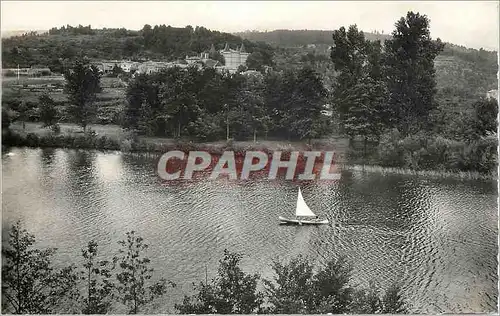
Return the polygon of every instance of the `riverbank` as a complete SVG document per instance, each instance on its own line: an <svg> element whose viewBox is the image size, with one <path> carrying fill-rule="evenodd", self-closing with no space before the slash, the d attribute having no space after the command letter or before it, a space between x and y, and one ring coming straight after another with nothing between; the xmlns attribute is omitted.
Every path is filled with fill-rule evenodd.
<svg viewBox="0 0 500 316"><path fill-rule="evenodd" d="M193 151L205 151L215 154L222 154L225 150L242 151L256 150L269 152L278 150L285 151L332 150L339 154L346 153L350 141L341 137L333 137L326 139L313 139L310 144L305 141L269 140L245 141L231 141L197 142L186 139L177 139L157 137L134 136L124 131L117 125L92 125L87 129L92 132L84 134L79 127L73 124L60 124L61 131L57 134L46 128L41 128L41 123L26 123L24 128L19 124L12 125L7 132L3 132L2 144L12 146L45 147L87 149L108 150L116 150L128 152L162 153L172 150Z"/></svg>
<svg viewBox="0 0 500 316"><path fill-rule="evenodd" d="M242 141L223 141L199 143L184 139L177 139L154 137L133 136L123 131L118 125L94 125L90 126L91 133L82 133L80 128L73 124L61 124L61 132L57 134L46 128L41 128L40 123L26 123L25 128L18 124L11 126L10 130L2 132L2 146L27 147L38 147L107 150L119 151L129 153L147 153L158 154L174 150L179 150L184 152L195 151L204 151L217 155L229 150L237 152L256 151L263 151L269 153L279 150L284 152L317 150L322 151L335 151L339 158L336 163L344 169L367 172L417 175L437 177L450 177L464 179L473 179L492 180L497 179L497 169L487 172L480 172L472 170L448 170L437 164L438 168L410 168L398 166L380 165L373 158L365 159L358 157L352 159L348 140L340 137L334 137L327 139L316 139L309 142L293 142L274 140Z"/></svg>
<svg viewBox="0 0 500 316"><path fill-rule="evenodd" d="M346 164L340 167L344 170L349 170L365 172L371 173L388 174L411 175L422 176L434 178L454 178L472 180L498 180L498 174L496 170L489 173L482 173L475 171L460 171L426 170L415 170L404 168L392 167L388 167L373 165Z"/></svg>

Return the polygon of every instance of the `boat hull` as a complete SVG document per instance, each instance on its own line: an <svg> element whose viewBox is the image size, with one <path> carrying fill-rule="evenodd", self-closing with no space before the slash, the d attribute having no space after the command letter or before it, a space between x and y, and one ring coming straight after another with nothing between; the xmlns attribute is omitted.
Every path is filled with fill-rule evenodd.
<svg viewBox="0 0 500 316"><path fill-rule="evenodd" d="M321 220L300 220L300 221L296 219L288 219L281 216L279 216L280 224L297 225L320 225L329 224L329 222L327 219Z"/></svg>

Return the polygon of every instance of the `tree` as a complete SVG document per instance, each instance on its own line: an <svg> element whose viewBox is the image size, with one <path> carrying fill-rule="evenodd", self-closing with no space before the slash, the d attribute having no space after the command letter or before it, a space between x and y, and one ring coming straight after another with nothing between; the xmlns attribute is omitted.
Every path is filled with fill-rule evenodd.
<svg viewBox="0 0 500 316"><path fill-rule="evenodd" d="M383 66L382 72L389 91L389 105L393 113L392 126L398 128L405 136L416 131L429 128L429 115L436 106L435 98L436 90L434 59L443 50L444 44L438 39L434 41L430 36L429 25L429 19L424 15L418 13L408 12L406 16L402 18L395 24L396 28L392 33L392 38L385 41L384 45L385 49L382 56Z"/></svg>
<svg viewBox="0 0 500 316"><path fill-rule="evenodd" d="M13 110L9 107L7 106L2 106L2 131L7 130L8 130L9 127L14 120L15 114Z"/></svg>
<svg viewBox="0 0 500 316"><path fill-rule="evenodd" d="M40 105L39 108L40 119L43 123L43 127L49 127L55 125L58 121L58 113L56 108L55 107L55 103L53 99L49 96L45 94L41 96L40 95L39 100Z"/></svg>
<svg viewBox="0 0 500 316"><path fill-rule="evenodd" d="M348 285L351 277L352 269L347 263L344 258L342 258L329 260L325 265L313 278L313 287L316 293L315 298L316 300L317 312L339 314L349 312L350 306L352 302L352 296L355 289Z"/></svg>
<svg viewBox="0 0 500 316"><path fill-rule="evenodd" d="M358 314L372 314L381 313L383 306L378 289L376 288L374 283L370 281L368 289L364 288L354 291L353 296L353 301L351 305L351 312Z"/></svg>
<svg viewBox="0 0 500 316"><path fill-rule="evenodd" d="M102 91L100 84L101 75L96 66L91 66L84 61L78 60L72 68L64 74L66 81L64 89L67 94L71 105L70 106L69 111L74 120L86 131L86 127L94 120L97 114L96 94Z"/></svg>
<svg viewBox="0 0 500 316"><path fill-rule="evenodd" d="M264 88L263 77L250 75L250 76L245 77L244 81L238 92L238 104L240 105L241 113L238 118L242 121L240 130L246 132L250 131L253 135L254 142L256 141L258 129L266 129L266 115L264 105Z"/></svg>
<svg viewBox="0 0 500 316"><path fill-rule="evenodd" d="M313 277L313 267L303 256L299 256L290 260L289 264L283 264L277 260L273 260L272 266L275 276L273 281L268 280L264 280L264 284L266 289L266 293L270 303L274 306L270 308L270 313L281 314L290 314L311 313L314 308L315 301Z"/></svg>
<svg viewBox="0 0 500 316"><path fill-rule="evenodd" d="M15 117L16 121L21 121L22 123L23 130L25 130L26 126L26 122L28 121L34 110L34 105L32 102L26 101L22 101L24 102L14 102L14 105L17 105L14 109L16 113Z"/></svg>
<svg viewBox="0 0 500 316"><path fill-rule="evenodd" d="M120 76L120 75L125 73L124 72L123 70L119 65L115 64L112 70L111 75L111 76L116 78Z"/></svg>
<svg viewBox="0 0 500 316"><path fill-rule="evenodd" d="M76 287L77 277L73 266L57 270L52 265L52 257L57 249L51 248L43 250L33 249L35 237L22 228L19 221L10 228L8 246L1 249L4 257L2 269L2 312L19 314L36 313L48 314L56 311L59 304L66 299L77 297Z"/></svg>
<svg viewBox="0 0 500 316"><path fill-rule="evenodd" d="M366 151L367 140L371 138L377 140L388 125L391 118L391 113L386 104L388 99L389 92L385 84L382 80L381 47L380 41L371 42L365 39L363 32L357 30L356 25L351 25L346 33L343 27L333 33L334 45L331 52L331 56L335 69L339 74L334 85L333 100L339 115L343 132L353 139L357 136L363 136Z"/></svg>
<svg viewBox="0 0 500 316"><path fill-rule="evenodd" d="M489 134L493 134L497 132L497 126L498 104L496 100L491 98L489 99L483 99L478 101L473 104L474 112L473 120L472 124L475 134L481 137L487 136Z"/></svg>
<svg viewBox="0 0 500 316"><path fill-rule="evenodd" d="M218 66L219 65L225 65L225 60L223 55L219 52L214 50L210 50L209 54L209 58L215 60L219 62Z"/></svg>
<svg viewBox="0 0 500 316"><path fill-rule="evenodd" d="M219 263L216 297L218 302L217 313L230 314L230 313L243 314L250 314L256 312L262 303L262 299L261 294L257 292L257 282L259 278L259 274L249 275L243 272L239 265L242 258L241 254L228 252L230 251L225 250L223 259Z"/></svg>
<svg viewBox="0 0 500 316"><path fill-rule="evenodd" d="M362 77L364 70L363 68L367 59L368 48L367 43L363 32L358 30L356 25L351 25L347 31L342 27L334 31L332 35L334 44L331 49L330 56L336 71L340 72L339 79L336 83L341 87L348 87L352 86Z"/></svg>
<svg viewBox="0 0 500 316"><path fill-rule="evenodd" d="M401 289L397 284L392 284L386 291L382 299L382 303L383 307L382 309L382 313L389 314L404 314L409 313L405 302L400 293Z"/></svg>
<svg viewBox="0 0 500 316"><path fill-rule="evenodd" d="M263 55L260 51L257 51L252 53L247 57L246 62L246 66L251 70L262 71L265 64L264 56Z"/></svg>
<svg viewBox="0 0 500 316"><path fill-rule="evenodd" d="M141 109L144 104L146 96L146 88L148 84L146 75L138 75L130 81L127 87L126 94L126 101L124 113L124 117L122 123L122 127L129 130L136 131L139 129L141 118Z"/></svg>
<svg viewBox="0 0 500 316"><path fill-rule="evenodd" d="M311 67L304 67L299 70L297 74L289 78L292 91L288 110L289 114L288 116L291 120L288 127L295 137L302 139L309 139L320 136L322 112L325 98L327 94L320 77Z"/></svg>
<svg viewBox="0 0 500 316"><path fill-rule="evenodd" d="M146 282L151 279L154 269L149 267L150 259L141 254L148 248L148 245L143 243L143 239L136 235L134 231L126 233L127 239L119 242L120 247L118 255L113 258L114 263L120 271L116 276L118 283L116 287L119 293L118 298L129 307L129 313L133 314L137 314L142 306L152 301L152 300L165 294L167 289L167 283L174 287L174 283L161 279L149 286L146 285Z"/></svg>
<svg viewBox="0 0 500 316"><path fill-rule="evenodd" d="M368 139L374 139L378 141L380 136L386 127L386 123L388 115L386 106L387 102L388 94L385 84L381 81L376 81L370 78L363 78L351 88L344 101L348 110L345 114L344 119L344 132L352 138L356 136L363 136L365 147Z"/></svg>
<svg viewBox="0 0 500 316"><path fill-rule="evenodd" d="M84 303L83 314L105 314L109 312L111 307L111 298L112 290L114 286L110 279L111 275L109 268L110 261L98 261L97 258L98 253L97 250L98 244L94 241L90 241L87 246L88 247L82 249L82 255L85 261L83 271L81 271L83 281L85 281L87 293L84 299Z"/></svg>
<svg viewBox="0 0 500 316"><path fill-rule="evenodd" d="M243 272L239 265L243 255L224 250L224 257L219 261L219 265L217 277L210 281L202 282L194 288L199 292L193 296L185 296L182 304L176 304L176 308L182 314L201 313L210 314L214 313L223 314L250 314L259 311L263 300L262 294L257 291L257 282L259 278L259 274L250 275Z"/></svg>

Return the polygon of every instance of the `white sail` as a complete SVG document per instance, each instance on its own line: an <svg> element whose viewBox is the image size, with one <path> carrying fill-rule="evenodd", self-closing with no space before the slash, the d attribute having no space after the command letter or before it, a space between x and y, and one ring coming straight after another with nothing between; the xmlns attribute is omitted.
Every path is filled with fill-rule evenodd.
<svg viewBox="0 0 500 316"><path fill-rule="evenodd" d="M302 196L300 188L299 188L297 201L296 212L296 216L309 217L314 217L316 216L310 209L305 202Z"/></svg>

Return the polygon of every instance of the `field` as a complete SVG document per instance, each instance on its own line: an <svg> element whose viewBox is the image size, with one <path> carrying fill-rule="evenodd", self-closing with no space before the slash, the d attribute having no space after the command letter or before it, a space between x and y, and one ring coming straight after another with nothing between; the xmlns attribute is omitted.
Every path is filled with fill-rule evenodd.
<svg viewBox="0 0 500 316"><path fill-rule="evenodd" d="M47 94L62 107L67 104L67 96L63 90L65 80L63 76L49 76L36 78L20 77L18 82L17 77L2 77L2 102L19 99L21 102L37 104L40 96L44 94ZM98 120L99 123L117 123L120 113L122 112L125 100L125 84L117 78L105 77L101 79L102 92L97 95L97 102L99 107Z"/></svg>

